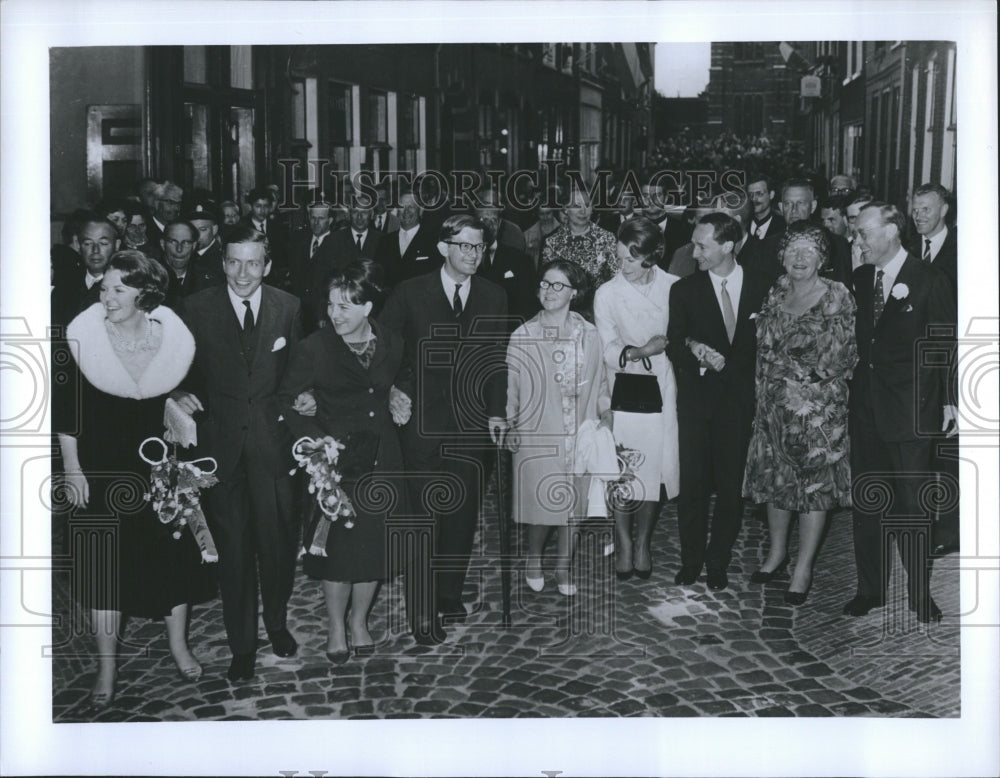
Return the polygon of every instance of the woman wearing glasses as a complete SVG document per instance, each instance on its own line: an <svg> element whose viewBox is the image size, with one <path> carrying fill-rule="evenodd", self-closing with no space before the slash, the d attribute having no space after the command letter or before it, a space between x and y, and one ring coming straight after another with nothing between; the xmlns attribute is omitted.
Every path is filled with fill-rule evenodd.
<svg viewBox="0 0 1000 778"><path fill-rule="evenodd" d="M611 426L610 400L606 377L601 365L601 345L597 329L569 306L587 292L587 276L582 267L571 261L558 259L543 265L538 293L543 310L512 333L507 352L508 378L507 416L509 425L508 446L513 453L515 520L528 526L527 586L538 593L544 589L543 550L552 528L557 529L557 558L554 574L559 592L569 597L577 592L570 575L575 539L571 522L587 518L590 477L573 475L578 431L585 420L599 421L601 426Z"/></svg>
<svg viewBox="0 0 1000 778"><path fill-rule="evenodd" d="M615 440L619 444L642 453L644 459L636 468L636 479L633 483L633 499L626 504L613 505L616 534L616 575L622 581L632 577L649 578L652 570L650 543L659 509L661 484L671 499L679 492L678 433L676 410L676 384L672 366L665 354L670 288L679 278L662 270L655 264L662 251L663 236L657 225L642 216L623 222L618 231L617 258L621 268L616 277L599 288L594 299L595 322L601 335L605 365L612 376L622 370L628 373L651 373L656 376L662 399L662 412L653 414L614 411Z"/></svg>

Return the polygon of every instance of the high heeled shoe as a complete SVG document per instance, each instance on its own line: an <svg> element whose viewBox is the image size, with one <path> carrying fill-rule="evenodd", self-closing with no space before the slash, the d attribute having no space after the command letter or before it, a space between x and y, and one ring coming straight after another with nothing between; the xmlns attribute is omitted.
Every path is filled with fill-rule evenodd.
<svg viewBox="0 0 1000 778"><path fill-rule="evenodd" d="M195 682L201 679L203 675L203 669L197 662L195 665L183 668L178 665L176 669L178 675L182 681Z"/></svg>
<svg viewBox="0 0 1000 778"><path fill-rule="evenodd" d="M348 649L337 651L326 651L325 654L328 660L335 665L341 665L347 662L351 655Z"/></svg>
<svg viewBox="0 0 1000 778"><path fill-rule="evenodd" d="M93 689L88 699L88 706L93 710L98 711L106 709L113 703L116 693L116 680L113 680L111 691L98 691Z"/></svg>
<svg viewBox="0 0 1000 778"><path fill-rule="evenodd" d="M559 583L561 584L557 584L558 591L564 596L571 597L577 595L577 589L576 585L571 583L567 584L563 584Z"/></svg>
<svg viewBox="0 0 1000 778"><path fill-rule="evenodd" d="M528 587L533 591L537 593L542 592L545 586L545 580L543 575L536 578L526 575L525 576L525 581Z"/></svg>
<svg viewBox="0 0 1000 778"><path fill-rule="evenodd" d="M750 583L760 584L767 583L777 578L782 578L787 576L787 567L789 562L789 558L787 555L778 566L772 571L766 571L759 569L750 575Z"/></svg>
<svg viewBox="0 0 1000 778"><path fill-rule="evenodd" d="M615 570L615 574L616 578L620 581L626 581L632 578L635 572L634 569L632 569L625 571L621 571Z"/></svg>
<svg viewBox="0 0 1000 778"><path fill-rule="evenodd" d="M784 602L789 605L798 606L805 603L809 593L807 588L807 590L803 592L798 592L787 590L784 595Z"/></svg>

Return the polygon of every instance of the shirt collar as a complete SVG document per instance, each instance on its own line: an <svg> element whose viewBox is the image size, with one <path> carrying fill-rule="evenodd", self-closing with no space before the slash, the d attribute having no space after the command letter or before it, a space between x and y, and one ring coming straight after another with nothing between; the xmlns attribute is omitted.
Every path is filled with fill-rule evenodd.
<svg viewBox="0 0 1000 778"><path fill-rule="evenodd" d="M734 270L727 276L721 276L710 270L708 272L710 279L715 287L720 287L723 281L727 281L727 288L741 282L743 277L743 270L740 264L736 263Z"/></svg>
<svg viewBox="0 0 1000 778"><path fill-rule="evenodd" d="M897 277L903 263L908 255L906 249L901 246L894 257L882 268L883 275L893 279ZM876 273L879 271L876 266Z"/></svg>
<svg viewBox="0 0 1000 778"><path fill-rule="evenodd" d="M245 310L243 303L243 299L249 299L254 316L254 321L259 321L259 315L262 296L262 285L258 287L252 295L248 298L242 298L237 295L227 283L226 288L233 309L236 314L239 321L243 321Z"/></svg>
<svg viewBox="0 0 1000 778"><path fill-rule="evenodd" d="M946 224L936 235L930 237L931 253L932 257L935 257L940 250L948 235L948 228ZM924 236L921 236L921 240L920 253L923 254L924 241L928 239Z"/></svg>
<svg viewBox="0 0 1000 778"><path fill-rule="evenodd" d="M451 300L454 293L457 282L447 273L444 265L441 266L440 275L448 300ZM471 282L471 276L461 284L460 294L464 294L469 287Z"/></svg>

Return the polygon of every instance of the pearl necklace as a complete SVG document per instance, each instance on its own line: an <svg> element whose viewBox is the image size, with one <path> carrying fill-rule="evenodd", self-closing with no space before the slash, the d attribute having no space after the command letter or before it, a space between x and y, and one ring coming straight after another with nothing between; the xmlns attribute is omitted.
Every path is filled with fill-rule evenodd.
<svg viewBox="0 0 1000 778"><path fill-rule="evenodd" d="M144 335L138 339L128 339L122 334L117 325L106 319L106 328L112 340L112 345L115 350L131 353L138 351L154 350L154 345L152 341L152 321L147 318Z"/></svg>

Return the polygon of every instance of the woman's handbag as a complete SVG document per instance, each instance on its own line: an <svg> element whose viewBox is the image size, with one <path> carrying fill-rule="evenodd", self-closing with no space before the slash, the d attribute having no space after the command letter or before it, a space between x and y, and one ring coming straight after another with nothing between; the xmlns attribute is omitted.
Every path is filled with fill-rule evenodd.
<svg viewBox="0 0 1000 778"><path fill-rule="evenodd" d="M640 362L650 374L636 374L617 371L611 401L611 410L623 412L653 414L662 412L662 396L656 375L651 373L652 367L650 359L644 356ZM627 346L620 352L619 365L624 370L626 363L626 353L631 346Z"/></svg>

